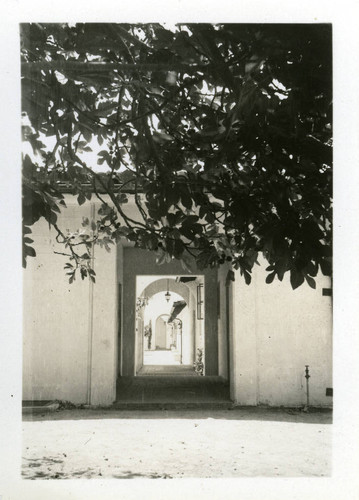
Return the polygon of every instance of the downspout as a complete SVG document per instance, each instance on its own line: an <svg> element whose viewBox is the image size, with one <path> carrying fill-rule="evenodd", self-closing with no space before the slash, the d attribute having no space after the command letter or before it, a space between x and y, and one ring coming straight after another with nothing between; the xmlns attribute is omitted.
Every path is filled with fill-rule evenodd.
<svg viewBox="0 0 359 500"><path fill-rule="evenodd" d="M88 341L87 364L87 399L86 403L91 406L91 396L92 374L92 363L93 341L93 305L94 289L94 285L93 281L89 278L89 305L88 328ZM94 203L91 203L90 210L90 215L92 220L96 219L95 218L95 207ZM94 262L94 245L92 242L91 251L91 268L93 268Z"/></svg>

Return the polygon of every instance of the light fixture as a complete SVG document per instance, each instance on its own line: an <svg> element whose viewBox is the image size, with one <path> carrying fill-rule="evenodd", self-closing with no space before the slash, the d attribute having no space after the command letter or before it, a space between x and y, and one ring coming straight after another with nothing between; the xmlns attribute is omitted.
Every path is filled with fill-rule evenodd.
<svg viewBox="0 0 359 500"><path fill-rule="evenodd" d="M167 302L169 302L171 295L169 292L169 281L167 278L167 291L165 295L165 298Z"/></svg>

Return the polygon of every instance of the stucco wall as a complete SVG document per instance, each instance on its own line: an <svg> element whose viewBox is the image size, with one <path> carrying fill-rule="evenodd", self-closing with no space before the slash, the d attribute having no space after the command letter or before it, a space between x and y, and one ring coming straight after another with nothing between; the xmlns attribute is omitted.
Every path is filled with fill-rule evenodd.
<svg viewBox="0 0 359 500"><path fill-rule="evenodd" d="M70 286L63 267L66 261L65 257L54 255L53 250L64 251L56 243L54 231L50 231L45 220L41 220L31 228L37 255L36 258L29 258L24 272L23 291L24 295L23 306L23 399L28 400L38 399L43 400L56 398L67 399L78 402L85 402L87 394L87 365L89 317L89 281L77 280ZM77 220L83 216L90 216L89 207L81 207L80 211L69 207L61 218L66 228L75 229Z"/></svg>
<svg viewBox="0 0 359 500"><path fill-rule="evenodd" d="M118 282L116 273L117 269L116 260L116 247L112 247L111 252L107 252L103 247L95 246L94 268L96 273L96 284L92 285L93 289L93 317L92 340L91 375L91 404L95 405L100 404L106 405L112 403L116 398L117 353L118 337Z"/></svg>
<svg viewBox="0 0 359 500"><path fill-rule="evenodd" d="M219 296L217 312L218 314L218 353L219 375L228 380L228 342L226 300L226 279L229 267L223 264L218 271L218 279L217 288Z"/></svg>
<svg viewBox="0 0 359 500"><path fill-rule="evenodd" d="M310 375L310 404L324 406L332 404L332 398L326 395L326 388L332 388L332 332L331 297L322 295L322 288L330 288L330 280L322 275L317 278L317 287L315 291L305 284L293 291L287 278L282 283L276 281L269 285L265 283L264 265L255 269L252 284L247 287L237 271L231 294L233 317L231 328L233 350L232 351L233 367L231 376L232 380L232 398L240 404L251 405L261 404L299 406L306 403L306 392L305 365L309 365Z"/></svg>
<svg viewBox="0 0 359 500"><path fill-rule="evenodd" d="M121 243L119 243L116 250L117 256L117 271L116 271L118 283L117 286L117 351L116 374L121 376L122 364L122 349L121 347L123 339L122 340L123 332L123 247Z"/></svg>
<svg viewBox="0 0 359 500"><path fill-rule="evenodd" d="M63 399L76 403L109 404L115 399L116 360L117 350L116 340L117 324L116 250L109 253L99 247L95 247L94 268L96 272L96 285L92 285L88 278L82 281L79 276L70 286L63 267L67 261L66 257L53 254L54 250L64 252L64 247L57 244L55 231L50 229L43 219L32 227L34 243L37 254L36 258L29 258L27 268L24 272L23 289L24 296L23 307L23 400ZM68 207L59 217L59 227L74 230L80 227L83 217L91 217L91 203L79 207L73 197L67 196L66 201Z"/></svg>
<svg viewBox="0 0 359 500"><path fill-rule="evenodd" d="M144 328L143 313L139 313L141 314L136 318L136 324L135 322L136 330L136 337L137 341L135 347L135 366L136 374L142 368L143 364L143 355L144 333Z"/></svg>
<svg viewBox="0 0 359 500"><path fill-rule="evenodd" d="M188 365L192 365L194 361L194 344L195 332L191 324L191 319L194 311L190 309L191 305L190 303L188 307L184 308L177 317L182 321L182 335L181 339L182 343L182 360L183 364Z"/></svg>
<svg viewBox="0 0 359 500"><path fill-rule="evenodd" d="M188 336L184 330L183 335L183 351L188 354L184 356L183 360L184 364L192 365L197 358L197 349L200 348L204 351L205 345L204 334L206 319L198 319L197 314L197 286L201 283L205 285L205 278L202 276L197 276L196 280L188 282L184 285L188 291L188 308L184 309L181 314L187 313L187 322L190 334ZM204 310L204 318L206 313L206 307ZM218 348L216 343L213 347ZM179 318L182 319L180 314Z"/></svg>

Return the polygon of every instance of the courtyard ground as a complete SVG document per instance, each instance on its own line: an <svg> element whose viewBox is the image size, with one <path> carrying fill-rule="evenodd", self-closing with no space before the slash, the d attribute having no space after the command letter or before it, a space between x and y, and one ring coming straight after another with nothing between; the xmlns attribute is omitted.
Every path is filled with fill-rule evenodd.
<svg viewBox="0 0 359 500"><path fill-rule="evenodd" d="M22 474L24 479L128 478L213 478L266 476L271 477L329 476L331 472L331 428L332 416L330 410L303 412L299 410L264 408L237 408L230 410L177 410L135 411L88 409L65 410L34 415L23 415L23 463Z"/></svg>

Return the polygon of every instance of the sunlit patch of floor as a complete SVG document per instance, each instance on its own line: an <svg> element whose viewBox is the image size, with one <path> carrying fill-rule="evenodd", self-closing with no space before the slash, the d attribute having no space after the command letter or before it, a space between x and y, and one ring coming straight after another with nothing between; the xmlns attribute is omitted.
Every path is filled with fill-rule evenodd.
<svg viewBox="0 0 359 500"><path fill-rule="evenodd" d="M54 416L34 417L33 421L23 421L23 479L56 479L101 477L127 479L142 477L151 478L212 477L243 477L264 476L271 477L328 476L331 472L331 432L330 417L324 414L313 415L291 414L284 411L277 412L231 411L218 410L209 412L164 411L144 412L111 412L71 411L67 410Z"/></svg>

